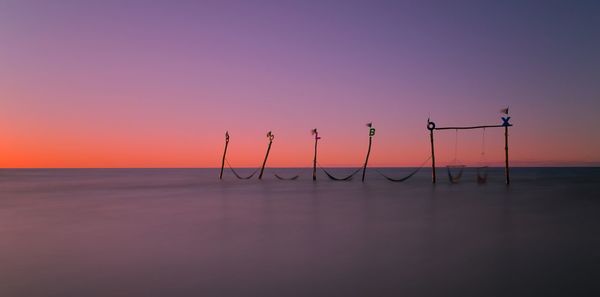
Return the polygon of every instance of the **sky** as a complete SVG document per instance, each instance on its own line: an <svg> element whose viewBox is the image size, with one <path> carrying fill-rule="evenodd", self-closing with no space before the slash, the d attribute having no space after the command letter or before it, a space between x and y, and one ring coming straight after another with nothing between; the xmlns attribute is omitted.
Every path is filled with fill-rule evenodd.
<svg viewBox="0 0 600 297"><path fill-rule="evenodd" d="M430 155L427 119L431 118L439 126L501 124L499 109L510 105L511 127L508 134L512 166L581 166L600 165L600 131L597 120L600 109L600 4L596 1L286 1L183 1L68 1L0 0L0 168L80 167L220 167L225 130L232 135L227 158L236 167L259 167L268 143L267 130L276 134L267 166L284 167L312 167L313 141L310 129L320 129L319 162L324 166L357 166L363 162L368 142L368 121L377 129L370 160L372 166L417 166ZM437 131L435 136L437 164L502 165L504 154L503 128L467 131Z"/></svg>

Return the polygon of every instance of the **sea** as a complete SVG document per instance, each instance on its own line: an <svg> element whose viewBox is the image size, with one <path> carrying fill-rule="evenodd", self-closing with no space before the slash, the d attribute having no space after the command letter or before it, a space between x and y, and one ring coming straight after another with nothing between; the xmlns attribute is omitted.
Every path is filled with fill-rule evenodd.
<svg viewBox="0 0 600 297"><path fill-rule="evenodd" d="M239 180L228 170L219 181L219 169L0 169L0 297L71 296L450 296L600 296L600 168L511 168L511 185L506 186L503 168L489 168L487 183L478 184L475 169L467 168L458 183L450 183L445 168L437 168L438 182L432 185L430 169L423 169L405 182L389 182L379 172L398 179L412 172L412 168L368 168L364 183L359 172L351 181L332 181L319 170L317 182L311 179L312 169L267 169L262 179ZM340 176L351 173L353 169L337 168L329 171ZM299 174L298 180L277 180L273 174L290 177ZM250 174L252 169L239 169L241 175Z"/></svg>

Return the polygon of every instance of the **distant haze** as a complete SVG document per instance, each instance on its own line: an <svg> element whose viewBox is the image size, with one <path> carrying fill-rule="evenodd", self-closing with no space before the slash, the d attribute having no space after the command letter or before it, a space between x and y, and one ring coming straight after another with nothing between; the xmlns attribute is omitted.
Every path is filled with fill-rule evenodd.
<svg viewBox="0 0 600 297"><path fill-rule="evenodd" d="M370 162L374 166L416 166L429 156L428 116L439 125L501 124L499 109L510 105L513 127L510 131L511 158L517 166L600 165L600 131L597 118L600 104L600 1L183 1L54 1L4 0L0 2L0 167L219 167L226 129L231 135L229 158L234 166L254 167L260 165L267 145L266 131L273 130L275 137L268 166L294 167L311 166L313 143L310 129L320 129L319 162L325 166L355 166L363 163L368 137L366 123L372 121L376 130ZM498 165L503 161L503 129L485 130L485 152L482 156L482 131L436 132L436 151L440 165L453 162Z"/></svg>

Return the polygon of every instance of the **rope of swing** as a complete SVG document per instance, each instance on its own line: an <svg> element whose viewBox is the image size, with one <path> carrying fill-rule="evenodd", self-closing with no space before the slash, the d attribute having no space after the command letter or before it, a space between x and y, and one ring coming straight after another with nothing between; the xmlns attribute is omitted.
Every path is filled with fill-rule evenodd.
<svg viewBox="0 0 600 297"><path fill-rule="evenodd" d="M463 165L457 165L458 160L457 159L458 138L458 129L456 129L455 132L455 142L454 159L453 161L454 165L451 165L447 166L447 170L449 181L452 183L458 183L458 182L461 178L463 174L465 166ZM453 175L451 171L451 168L459 168L459 171L457 175Z"/></svg>
<svg viewBox="0 0 600 297"><path fill-rule="evenodd" d="M487 170L488 166L486 165L482 165L484 166L479 166L477 169L477 181L479 184L483 184L487 182L488 175ZM483 127L481 150L480 163L485 162L485 135L486 131Z"/></svg>
<svg viewBox="0 0 600 297"><path fill-rule="evenodd" d="M456 129L455 132L455 141L454 158L454 162L456 165L457 159L457 155L458 139L458 129Z"/></svg>
<svg viewBox="0 0 600 297"><path fill-rule="evenodd" d="M427 163L431 158L431 156L429 156L426 160L421 163L419 167L418 167L413 171L407 175L403 177L398 179L390 177L386 175L379 170L376 169L375 171L377 172L389 181L394 182L402 182L407 180L413 176L421 170Z"/></svg>

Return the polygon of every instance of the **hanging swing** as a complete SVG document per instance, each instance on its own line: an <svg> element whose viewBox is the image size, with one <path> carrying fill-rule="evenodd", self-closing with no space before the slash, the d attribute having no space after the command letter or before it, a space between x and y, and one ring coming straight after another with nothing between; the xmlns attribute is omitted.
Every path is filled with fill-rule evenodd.
<svg viewBox="0 0 600 297"><path fill-rule="evenodd" d="M455 143L454 158L451 164L447 166L447 170L449 181L454 184L459 182L463 174L464 170L466 166L458 163L457 157L458 135L458 129L456 129Z"/></svg>
<svg viewBox="0 0 600 297"><path fill-rule="evenodd" d="M364 182L365 178L365 174L370 153L371 149L372 142L372 138L375 134L375 128L373 128L373 124L371 122L366 124L366 125L369 129L369 144L365 162L363 166L358 168L348 175L343 177L337 177L332 174L329 172L318 163L315 157L315 163L319 165L318 167L332 180L337 181L348 181L352 179L356 174L362 170L363 172L362 181Z"/></svg>
<svg viewBox="0 0 600 297"><path fill-rule="evenodd" d="M317 142L320 138L318 135L317 129L315 128L310 131L311 133L315 138L315 146L314 165L313 180L316 180L316 156ZM299 177L299 175L291 176L293 177L283 177L275 173L274 175L277 179L282 180L297 180Z"/></svg>
<svg viewBox="0 0 600 297"><path fill-rule="evenodd" d="M297 175L290 177L283 177L275 173L274 175L277 179L282 180L297 180L299 177L299 175Z"/></svg>
<svg viewBox="0 0 600 297"><path fill-rule="evenodd" d="M319 166L318 166L331 180L338 181L348 181L352 179L356 174L362 170L362 168L358 168L350 174L344 177L337 177L332 174L329 172L319 164Z"/></svg>
<svg viewBox="0 0 600 297"><path fill-rule="evenodd" d="M483 128L482 137L481 153L480 158L480 166L476 169L477 175L477 183L480 184L484 184L487 182L488 176L488 169L487 162L485 154L485 128Z"/></svg>
<svg viewBox="0 0 600 297"><path fill-rule="evenodd" d="M375 171L378 172L378 173L389 181L394 182L403 182L407 180L413 176L421 170L419 169L422 169L431 158L432 157L428 157L422 164L413 171L407 175L401 178L393 178L386 175L380 171L378 170Z"/></svg>
<svg viewBox="0 0 600 297"><path fill-rule="evenodd" d="M229 168L232 172L238 179L245 180L251 179L259 170L259 168L255 169L249 176L242 176L237 172L235 170L227 159L225 159L226 162Z"/></svg>

